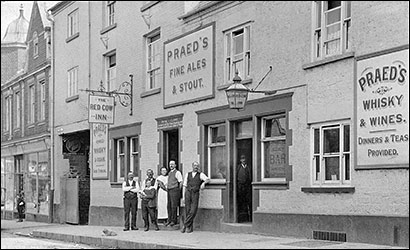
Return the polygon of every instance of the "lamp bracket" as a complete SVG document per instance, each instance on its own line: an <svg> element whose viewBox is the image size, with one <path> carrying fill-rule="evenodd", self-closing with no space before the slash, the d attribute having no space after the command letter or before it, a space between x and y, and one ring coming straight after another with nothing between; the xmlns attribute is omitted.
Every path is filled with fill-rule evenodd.
<svg viewBox="0 0 410 250"><path fill-rule="evenodd" d="M256 93L264 93L266 95L271 95L276 93L277 92L276 90L270 91L256 91L256 90L262 82L267 76L268 74L272 72L273 67L271 66L269 66L269 70L259 82L255 88L251 89L249 89L249 92Z"/></svg>

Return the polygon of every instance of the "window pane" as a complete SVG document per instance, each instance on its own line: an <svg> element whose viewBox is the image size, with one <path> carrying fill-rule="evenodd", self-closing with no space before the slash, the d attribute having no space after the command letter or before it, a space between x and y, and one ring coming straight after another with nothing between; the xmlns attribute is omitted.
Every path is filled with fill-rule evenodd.
<svg viewBox="0 0 410 250"><path fill-rule="evenodd" d="M39 152L38 155L38 199L39 213L41 214L48 215L49 201L49 189L50 177L48 165L48 152Z"/></svg>
<svg viewBox="0 0 410 250"><path fill-rule="evenodd" d="M241 33L241 34L238 35L233 37L233 54L236 55L242 53L244 49L243 29Z"/></svg>
<svg viewBox="0 0 410 250"><path fill-rule="evenodd" d="M327 2L328 4L328 10L339 7L340 5L341 7L341 1L329 1Z"/></svg>
<svg viewBox="0 0 410 250"><path fill-rule="evenodd" d="M226 36L227 46L226 50L227 54L227 57L230 57L231 53L231 33L228 33Z"/></svg>
<svg viewBox="0 0 410 250"><path fill-rule="evenodd" d="M125 175L125 157L126 156L122 155L120 157L120 178L123 178Z"/></svg>
<svg viewBox="0 0 410 250"><path fill-rule="evenodd" d="M248 51L250 50L250 26L246 26L248 27L245 27L246 33L245 31L246 39L246 45L245 50Z"/></svg>
<svg viewBox="0 0 410 250"><path fill-rule="evenodd" d="M286 147L285 140L275 141L265 142L263 146L264 146L264 178L282 178L286 177L285 169L286 157Z"/></svg>
<svg viewBox="0 0 410 250"><path fill-rule="evenodd" d="M350 155L348 154L344 154L345 166L345 180L350 180Z"/></svg>
<svg viewBox="0 0 410 250"><path fill-rule="evenodd" d="M336 157L326 157L325 160L325 180L340 180L339 165L339 158L338 156Z"/></svg>
<svg viewBox="0 0 410 250"><path fill-rule="evenodd" d="M225 126L223 125L221 126L211 128L211 134L212 138L211 139L211 143L216 143L225 142Z"/></svg>
<svg viewBox="0 0 410 250"><path fill-rule="evenodd" d="M219 147L214 147L210 148L210 152L211 156L210 164L211 174L210 173L211 179L225 179L226 177L226 166L225 162L226 156L226 151L225 146L217 146Z"/></svg>
<svg viewBox="0 0 410 250"><path fill-rule="evenodd" d="M139 172L139 159L138 154L133 154L132 157L132 161L133 167L132 171L133 171L135 176L138 177L140 176L138 176Z"/></svg>
<svg viewBox="0 0 410 250"><path fill-rule="evenodd" d="M286 135L285 122L285 117L276 117L274 118L265 120L266 124L265 131L265 137L269 137L280 136Z"/></svg>
<svg viewBox="0 0 410 250"><path fill-rule="evenodd" d="M239 72L238 73L238 74L241 78L245 78L243 74L243 60L238 60L233 63L233 73Z"/></svg>
<svg viewBox="0 0 410 250"><path fill-rule="evenodd" d="M320 156L316 156L314 157L315 167L315 179L316 181L320 180Z"/></svg>
<svg viewBox="0 0 410 250"><path fill-rule="evenodd" d="M341 9L339 8L334 10L327 12L326 15L326 25L329 25L340 21L341 19Z"/></svg>
<svg viewBox="0 0 410 250"><path fill-rule="evenodd" d="M134 138L132 138L132 143L131 141L132 145L132 152L138 152L138 138L136 137Z"/></svg>
<svg viewBox="0 0 410 250"><path fill-rule="evenodd" d="M119 154L123 154L124 152L124 141L122 140L118 140L118 150Z"/></svg>
<svg viewBox="0 0 410 250"><path fill-rule="evenodd" d="M317 154L320 152L320 140L319 138L320 134L320 130L318 129L314 129L314 153Z"/></svg>
<svg viewBox="0 0 410 250"><path fill-rule="evenodd" d="M339 128L334 128L336 129L328 129L324 130L324 153L337 153L341 150L339 150L340 145L339 134Z"/></svg>
<svg viewBox="0 0 410 250"><path fill-rule="evenodd" d="M37 177L37 153L27 154L27 167L28 171L27 176L27 181L25 187L26 212L31 213L37 213L37 197L36 193L37 193L36 189Z"/></svg>
<svg viewBox="0 0 410 250"><path fill-rule="evenodd" d="M322 9L322 3L323 2L319 1L314 2L316 3L316 15L317 13L316 20L316 28L320 28L321 27L321 23Z"/></svg>
<svg viewBox="0 0 410 250"><path fill-rule="evenodd" d="M245 121L237 123L236 130L236 137L240 138L241 137L252 137L253 132L252 125L253 125L252 121Z"/></svg>
<svg viewBox="0 0 410 250"><path fill-rule="evenodd" d="M350 150L350 127L349 125L345 125L343 126L344 130L344 152L349 152Z"/></svg>

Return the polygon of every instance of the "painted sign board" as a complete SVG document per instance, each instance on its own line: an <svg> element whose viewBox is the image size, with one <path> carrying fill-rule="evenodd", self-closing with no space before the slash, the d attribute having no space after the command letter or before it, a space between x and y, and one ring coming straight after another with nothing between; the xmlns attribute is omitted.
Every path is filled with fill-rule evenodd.
<svg viewBox="0 0 410 250"><path fill-rule="evenodd" d="M214 37L214 23L209 24L175 38L164 43L164 108L171 107L214 97L214 48L215 44Z"/></svg>
<svg viewBox="0 0 410 250"><path fill-rule="evenodd" d="M356 58L355 83L355 128L356 168L382 168L409 167L409 83L408 78L409 56L409 51L408 47L382 53L377 53L362 57Z"/></svg>
<svg viewBox="0 0 410 250"><path fill-rule="evenodd" d="M96 180L97 179L104 180L108 179L108 124L100 123L101 124L93 123L92 126L92 153L91 151L92 159L91 165L92 167L92 179Z"/></svg>
<svg viewBox="0 0 410 250"><path fill-rule="evenodd" d="M113 124L114 122L114 97L108 96L103 96L89 95L89 123L96 123Z"/></svg>

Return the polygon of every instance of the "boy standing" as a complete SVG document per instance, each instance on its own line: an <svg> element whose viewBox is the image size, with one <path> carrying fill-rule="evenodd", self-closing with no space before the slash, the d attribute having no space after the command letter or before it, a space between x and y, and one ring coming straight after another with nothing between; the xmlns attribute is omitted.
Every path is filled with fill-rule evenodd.
<svg viewBox="0 0 410 250"><path fill-rule="evenodd" d="M157 206L156 195L156 190L155 186L152 185L151 180L147 179L145 183L145 188L144 190L140 192L141 202L142 214L144 222L145 231L149 231L149 221L148 214L150 215L151 221L154 225L155 226L155 230L158 231L159 229L157 222L156 213Z"/></svg>

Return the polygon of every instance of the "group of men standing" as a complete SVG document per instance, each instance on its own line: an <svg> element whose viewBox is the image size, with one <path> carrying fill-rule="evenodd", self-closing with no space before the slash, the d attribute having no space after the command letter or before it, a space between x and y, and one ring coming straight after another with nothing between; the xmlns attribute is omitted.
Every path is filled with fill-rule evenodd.
<svg viewBox="0 0 410 250"><path fill-rule="evenodd" d="M166 226L173 226L177 224L178 212L178 207L180 206L181 194L184 188L185 206L185 217L181 231L183 233L189 233L193 231L193 222L198 209L200 189L204 189L205 184L209 182L209 178L204 173L200 172L200 165L196 160L192 164L192 171L186 174L184 180L180 171L176 169L176 162L172 159L169 163L170 170L168 174L168 179L166 187L167 195L167 204L168 218ZM131 214L131 230L138 230L136 223L138 196L141 198L141 205L142 215L144 222L145 231L149 231L149 217L156 230L159 230L157 219L157 194L158 184L153 176L153 172L150 168L147 172L147 179L140 186L134 179L133 173L128 173L128 180L124 181L123 185L124 197L124 216L125 224L124 231L130 230L130 212Z"/></svg>

